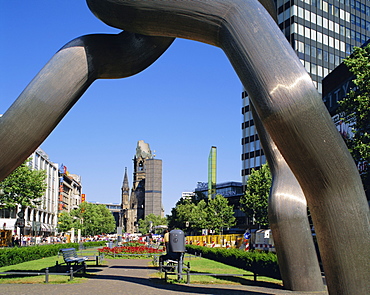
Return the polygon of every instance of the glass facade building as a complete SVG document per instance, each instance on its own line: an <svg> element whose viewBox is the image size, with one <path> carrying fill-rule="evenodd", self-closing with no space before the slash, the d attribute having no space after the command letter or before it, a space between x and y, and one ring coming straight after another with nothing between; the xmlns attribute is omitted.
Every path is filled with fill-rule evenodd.
<svg viewBox="0 0 370 295"><path fill-rule="evenodd" d="M370 38L370 0L276 0L278 20L278 25L290 43L307 71L310 75L318 91L322 94L322 79L341 63L343 59L351 53L354 46L360 46ZM243 184L245 184L252 168L259 169L266 161L258 139L249 105L249 99L247 93L243 91L242 95L243 103L242 112L243 116L242 131L242 172Z"/></svg>
<svg viewBox="0 0 370 295"><path fill-rule="evenodd" d="M214 198L216 194L216 181L217 161L217 148L214 146L212 146L209 154L208 161L208 197L210 198Z"/></svg>

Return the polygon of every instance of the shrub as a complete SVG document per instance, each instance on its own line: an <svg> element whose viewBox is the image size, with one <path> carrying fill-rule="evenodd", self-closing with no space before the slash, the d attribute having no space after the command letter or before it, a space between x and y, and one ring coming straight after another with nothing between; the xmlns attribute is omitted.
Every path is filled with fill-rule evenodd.
<svg viewBox="0 0 370 295"><path fill-rule="evenodd" d="M251 251L247 252L237 249L211 248L199 246L191 245L186 245L187 252L193 254L200 254L204 257L213 260L229 265L233 266L250 271L256 274L261 276L265 276L277 279L281 279L281 277L278 265L276 253L268 252L269 253L255 251Z"/></svg>
<svg viewBox="0 0 370 295"><path fill-rule="evenodd" d="M69 248L74 248L79 251L79 243L67 243L65 244L57 244L37 245L33 246L21 247L6 248L0 249L0 267L17 264L20 263L40 259L44 257L48 257L57 255L60 249ZM91 247L105 245L105 241L102 245L102 242L88 242L83 244L84 247Z"/></svg>

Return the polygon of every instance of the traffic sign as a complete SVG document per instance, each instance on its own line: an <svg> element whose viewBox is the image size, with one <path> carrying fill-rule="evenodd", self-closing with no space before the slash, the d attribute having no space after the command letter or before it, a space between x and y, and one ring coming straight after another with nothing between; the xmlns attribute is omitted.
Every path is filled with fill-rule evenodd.
<svg viewBox="0 0 370 295"><path fill-rule="evenodd" d="M249 232L247 232L244 234L244 238L248 240L250 239L251 235Z"/></svg>
<svg viewBox="0 0 370 295"><path fill-rule="evenodd" d="M21 211L17 213L18 217L21 219L25 218L24 217L24 211Z"/></svg>
<svg viewBox="0 0 370 295"><path fill-rule="evenodd" d="M20 228L24 228L25 226L25 219L23 218L18 218L16 221L17 226Z"/></svg>

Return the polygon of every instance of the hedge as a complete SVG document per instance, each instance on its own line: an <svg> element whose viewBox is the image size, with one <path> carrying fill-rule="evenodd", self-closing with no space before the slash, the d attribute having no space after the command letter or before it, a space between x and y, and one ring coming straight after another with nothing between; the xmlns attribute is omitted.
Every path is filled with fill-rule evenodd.
<svg viewBox="0 0 370 295"><path fill-rule="evenodd" d="M248 252L237 249L212 248L192 245L186 245L186 249L188 253L193 254L200 254L204 257L213 260L229 265L250 271L260 276L265 276L277 279L281 279L277 258L276 254L270 252L248 251Z"/></svg>
<svg viewBox="0 0 370 295"><path fill-rule="evenodd" d="M0 267L12 265L43 258L57 255L60 249L69 248L74 248L78 251L81 244L75 243L67 243L63 244L55 244L39 245L23 247L4 248L0 249ZM95 247L105 245L105 242L87 242L82 244L85 247Z"/></svg>

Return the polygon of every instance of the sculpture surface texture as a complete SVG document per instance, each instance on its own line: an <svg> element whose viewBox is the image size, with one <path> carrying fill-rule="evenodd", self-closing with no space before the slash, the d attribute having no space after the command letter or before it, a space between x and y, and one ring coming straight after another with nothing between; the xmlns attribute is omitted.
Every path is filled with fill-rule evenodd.
<svg viewBox="0 0 370 295"><path fill-rule="evenodd" d="M65 45L38 74L0 120L0 181L28 157L42 142L95 79L104 78L123 78L137 73L150 65L168 48L175 37L190 39L220 47L226 54L248 93L261 124L260 133L266 135L264 149L268 150L275 184L272 190L269 215L277 247L294 237L286 232L292 222L299 221L295 231L304 231L301 242L307 238L307 225L303 221L305 197L313 218L329 292L333 294L366 294L370 288L369 268L370 246L369 209L357 169L310 78L293 50L269 13L272 9L269 1L245 0L184 1L168 0L86 0L90 9L100 20L109 25L126 31L117 35L91 35L78 38ZM289 279L297 267L283 251L292 251L293 245L280 250L284 283L290 288L305 289L309 282L298 281L298 287ZM312 270L315 274L310 277L315 289L322 288L317 278L317 265L311 263L302 275ZM285 211L284 204L296 204L297 208L292 212Z"/></svg>

